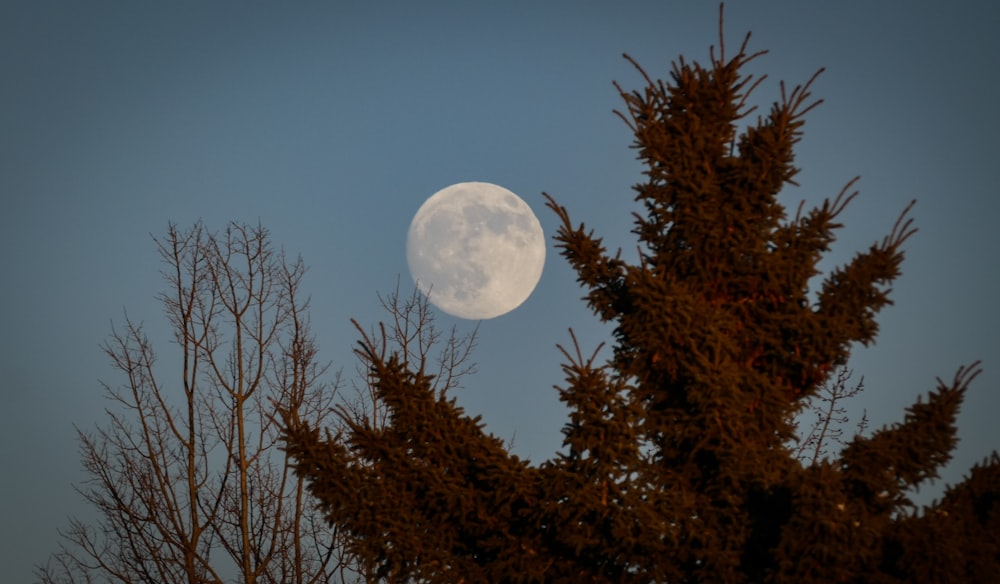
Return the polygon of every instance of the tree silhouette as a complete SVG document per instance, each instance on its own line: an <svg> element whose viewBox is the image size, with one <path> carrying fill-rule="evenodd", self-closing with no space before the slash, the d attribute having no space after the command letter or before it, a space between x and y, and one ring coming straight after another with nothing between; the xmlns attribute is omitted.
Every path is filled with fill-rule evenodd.
<svg viewBox="0 0 1000 584"><path fill-rule="evenodd" d="M619 89L644 176L635 190L638 257L633 263L607 251L599 237L572 222L567 210L545 195L562 224L555 239L586 292L585 301L601 321L614 323L613 354L605 361L574 343L563 350L565 382L556 390L569 409L562 453L535 467L513 455L445 391L434 391L431 373L364 335L356 352L369 367L373 387L388 416L383 426L348 422L344 432L330 433L291 412L285 412L287 448L330 521L345 531L348 547L374 575L392 582L886 582L1000 581L1000 509L997 505L1000 461L995 455L936 503L917 510L907 494L939 471L956 444L955 417L967 387L980 371L978 362L964 368L908 409L902 422L850 440L838 456L800 458L794 420L849 358L851 345L872 343L878 330L876 314L889 303L889 286L900 274L904 243L914 232L908 206L885 238L826 275L816 291L809 286L839 227L838 218L855 196L854 181L821 206L787 215L777 196L796 176L793 153L807 113L819 103L810 96L812 80L781 95L769 111L748 124L748 97L760 82L742 70L762 52L748 52L749 34L734 56L728 56L721 42L706 66L678 60L666 81L654 80L632 61L647 83L639 92Z"/></svg>
<svg viewBox="0 0 1000 584"><path fill-rule="evenodd" d="M274 250L266 228L233 223L221 234L211 233L199 222L187 231L170 224L166 238L156 241L168 288L160 295L179 353L173 375L166 373L141 325L126 318L124 326L114 329L103 350L123 379L123 385L104 385L110 404L107 424L92 431L77 431L86 481L77 489L97 515L93 523L73 518L58 552L35 572L41 582L201 583L222 582L236 576L241 583L318 583L345 576L350 566L335 530L322 519L278 444L280 430L274 415L277 404L314 424L323 424L335 396L324 384L308 322L308 301L301 296L301 281L307 269L301 258L290 261Z"/></svg>

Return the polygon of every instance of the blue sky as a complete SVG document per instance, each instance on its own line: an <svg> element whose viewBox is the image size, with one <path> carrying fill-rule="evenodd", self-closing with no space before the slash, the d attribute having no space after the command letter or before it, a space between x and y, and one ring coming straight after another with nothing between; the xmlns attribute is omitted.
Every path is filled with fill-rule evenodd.
<svg viewBox="0 0 1000 584"><path fill-rule="evenodd" d="M677 55L704 61L717 38L718 4L711 2L379 2L215 3L45 2L9 0L0 4L0 255L3 334L0 338L0 518L0 562L11 581L27 581L33 564L45 561L69 515L88 515L71 485L81 478L73 425L86 429L104 420L101 381L119 383L99 347L124 311L145 325L166 360L170 335L155 297L163 284L151 235L163 234L169 220L185 227L200 218L215 229L231 220L264 223L276 243L307 261L312 321L324 359L352 373L353 318L370 325L383 317L375 294L410 284L405 257L406 230L420 203L440 188L459 181L492 181L517 193L533 207L549 239L557 224L540 195L547 191L614 247L630 250L631 185L641 179L627 128L611 112L622 105L611 81L636 89L642 80L620 55L627 51L655 76L665 76ZM1000 165L996 161L1000 8L989 2L768 2L733 2L726 10L726 39L732 49L752 30L751 48L771 50L753 69L770 75L753 100L766 106L777 96L778 80L801 84L819 67L827 67L814 89L826 102L808 116L798 158L801 186L783 193L785 204L818 203L859 174L861 195L844 215L846 225L825 268L842 262L883 236L911 198L919 233L906 244L907 259L876 346L856 352L852 365L868 388L851 409L867 409L874 426L901 420L903 408L963 364L982 358L986 372L974 383L960 419L962 442L944 480L953 482L1000 443L993 416L1000 407L1000 272L997 268ZM550 243L546 267L535 293L517 310L479 326L478 373L458 395L460 403L531 460L541 461L558 449L564 413L551 386L561 380L556 343L568 342L568 327L591 349L609 336L584 307L576 280ZM438 324L468 332L475 324L439 314ZM921 493L928 498L941 491L940 482Z"/></svg>

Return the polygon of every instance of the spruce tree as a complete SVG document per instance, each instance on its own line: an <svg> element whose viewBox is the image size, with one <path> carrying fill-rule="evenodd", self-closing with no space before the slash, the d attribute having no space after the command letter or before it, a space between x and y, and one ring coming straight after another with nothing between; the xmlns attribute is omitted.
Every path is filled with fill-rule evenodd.
<svg viewBox="0 0 1000 584"><path fill-rule="evenodd" d="M569 409L562 452L540 465L527 464L485 431L479 417L466 415L447 391L436 391L426 369L392 351L387 339L365 336L356 350L370 369L370 384L389 415L382 426L344 416L345 426L335 434L286 415L288 448L330 521L344 531L366 574L390 582L895 582L1000 581L1000 505L1000 460L995 454L931 506L918 509L908 499L914 488L936 475L956 445L955 418L967 387L980 371L978 362L964 368L908 409L902 422L853 439L836 457L804 462L795 455L795 417L849 358L852 345L872 343L878 330L876 315L890 303L889 287L900 274L904 244L915 231L906 208L886 237L825 276L817 291L809 287L839 227L838 218L855 196L852 184L816 208L787 213L777 196L795 178L794 148L801 135L805 114L819 103L810 94L811 81L781 94L771 109L750 123L748 97L760 82L743 71L762 52L748 52L749 35L733 57L721 42L706 66L679 59L666 81L654 80L633 62L647 83L641 91L619 90L626 106L619 114L635 135L634 146L646 170L635 187L637 260L627 262L546 195L561 224L555 239L586 292L585 301L599 319L614 325L613 352L605 361L574 343L563 350L565 382L556 390Z"/></svg>

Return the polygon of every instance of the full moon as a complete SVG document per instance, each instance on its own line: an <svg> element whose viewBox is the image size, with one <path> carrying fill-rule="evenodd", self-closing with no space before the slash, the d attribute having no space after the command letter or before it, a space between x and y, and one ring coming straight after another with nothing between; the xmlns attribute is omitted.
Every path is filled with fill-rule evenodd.
<svg viewBox="0 0 1000 584"><path fill-rule="evenodd" d="M425 201L412 220L407 237L407 257L409 269L418 288L434 305L453 316L477 320L494 318L514 310L530 296L541 276L545 257L545 242L540 223L529 206L513 192L494 184L482 182L462 182L442 189Z"/></svg>

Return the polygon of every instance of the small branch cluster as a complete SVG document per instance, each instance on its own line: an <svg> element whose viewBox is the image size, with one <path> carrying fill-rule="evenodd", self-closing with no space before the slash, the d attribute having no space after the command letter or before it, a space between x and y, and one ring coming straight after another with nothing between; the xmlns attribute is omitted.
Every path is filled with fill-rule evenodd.
<svg viewBox="0 0 1000 584"><path fill-rule="evenodd" d="M847 384L854 372L844 367L838 370L834 378L824 383L820 390L809 402L808 409L815 417L808 432L803 436L797 439L798 443L794 450L797 458L807 464L814 465L833 454L830 450L833 443L843 448L848 442L843 438L845 425L851 421L844 403L864 392L864 382L863 378L851 387ZM857 422L854 437L863 436L868 427L867 411L863 411Z"/></svg>

